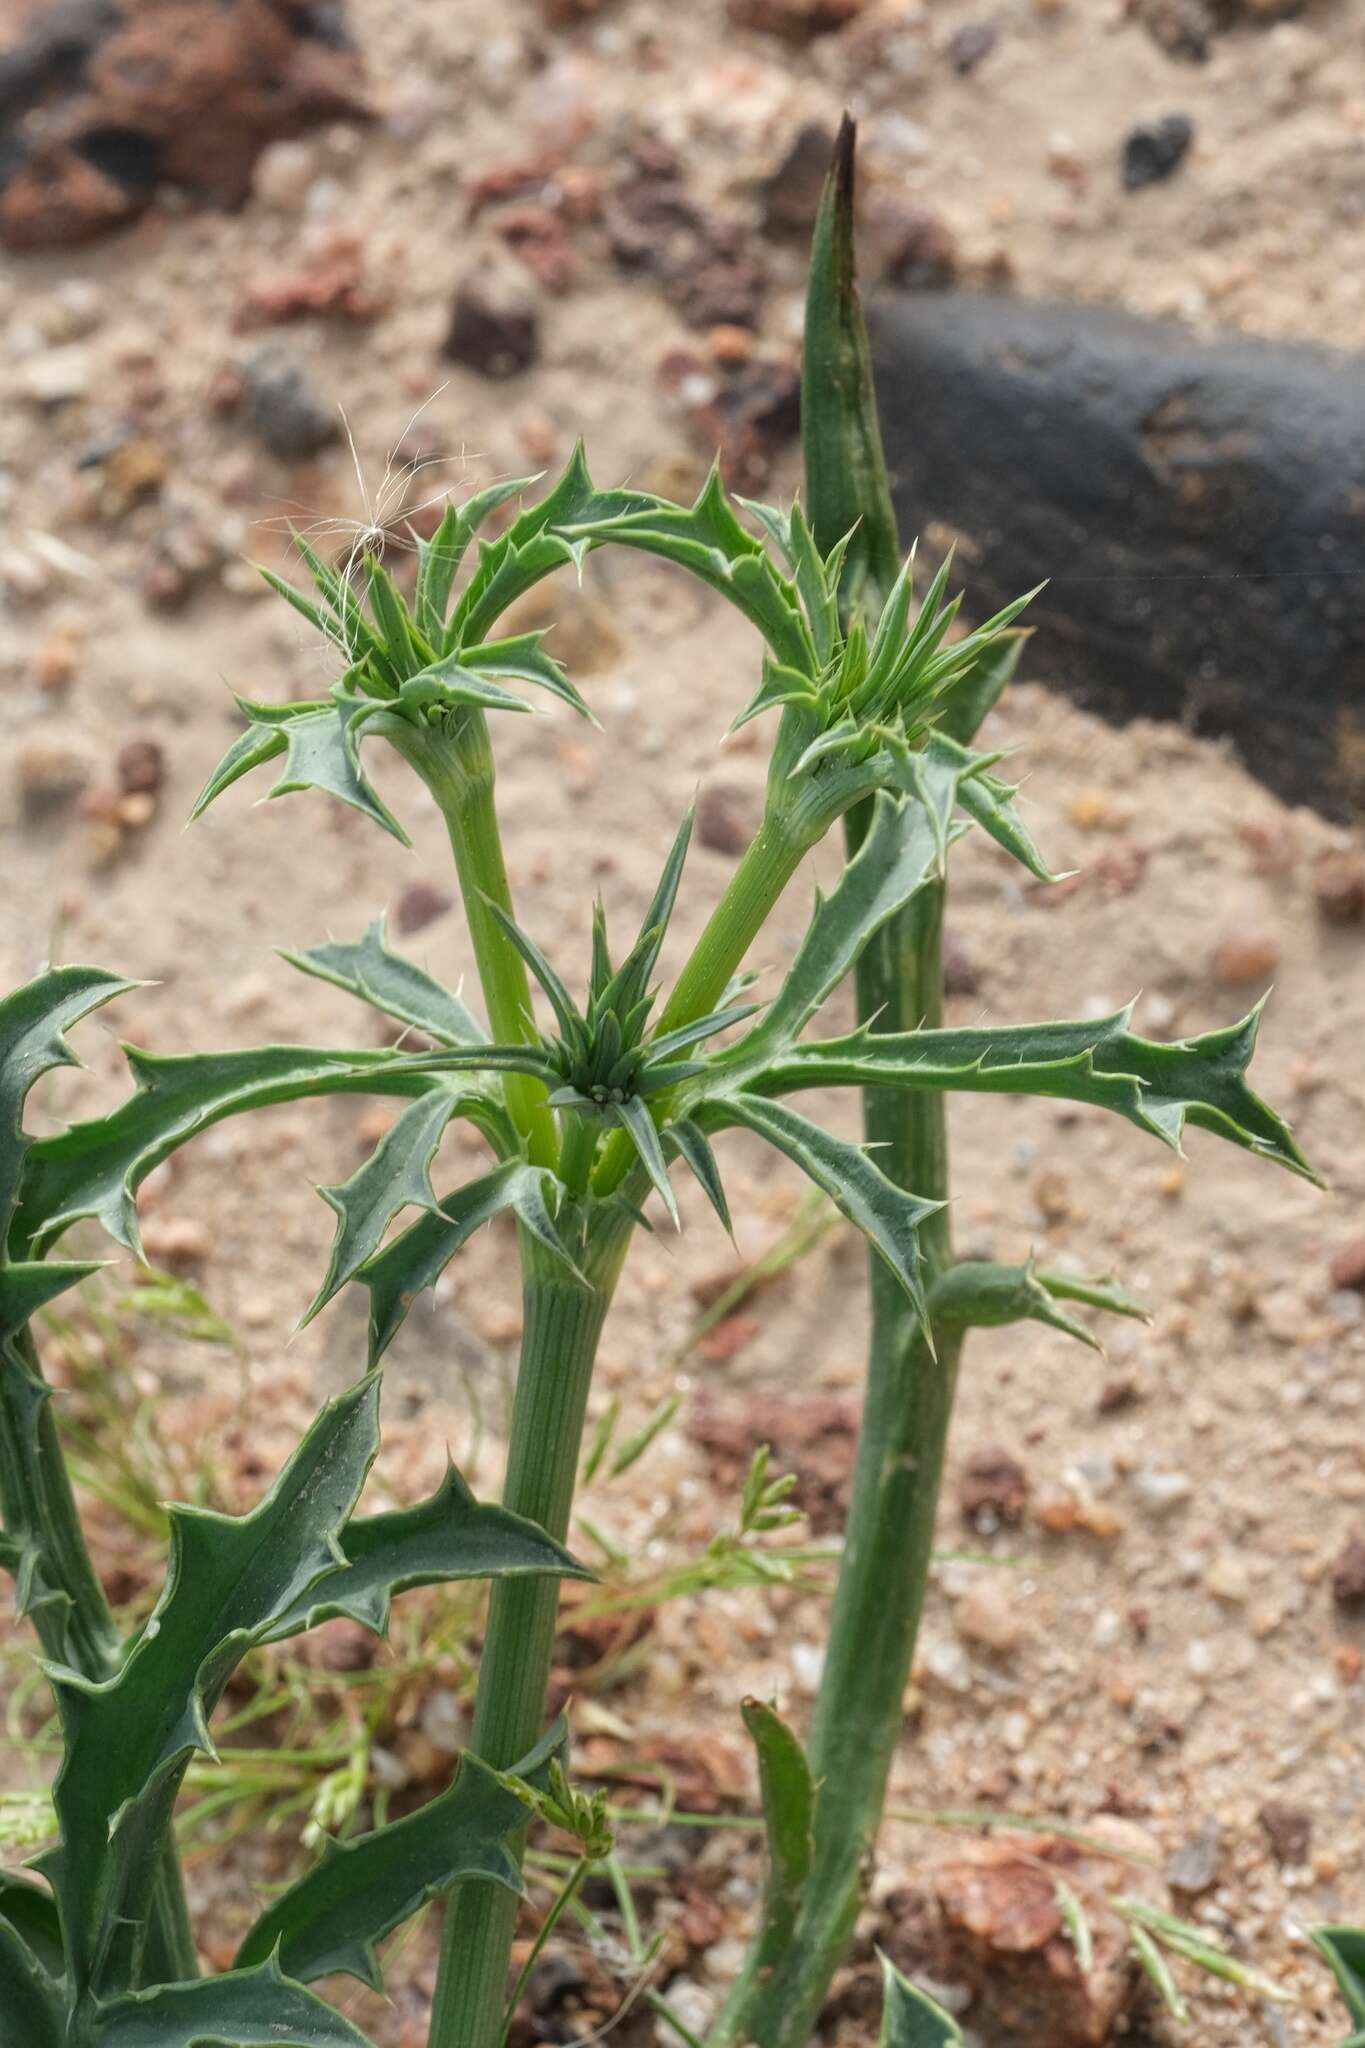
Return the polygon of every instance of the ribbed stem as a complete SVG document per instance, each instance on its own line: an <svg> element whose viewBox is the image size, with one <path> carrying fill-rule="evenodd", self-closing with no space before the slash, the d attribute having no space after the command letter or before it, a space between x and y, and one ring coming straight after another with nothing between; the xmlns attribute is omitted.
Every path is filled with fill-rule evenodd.
<svg viewBox="0 0 1365 2048"><path fill-rule="evenodd" d="M897 1740L931 1560L935 1516L956 1375L958 1339L944 1332L932 1357L900 1287L880 1259L869 1259L872 1327L866 1394L824 1669L808 1749L816 1785L815 1858L791 1948L764 1984L745 1978L711 2039L711 2048L753 2040L762 2048L807 2048L833 1974L845 1952L863 1899ZM924 892L874 940L858 965L858 1008L880 1031L940 1022L942 886ZM864 1132L882 1169L921 1196L943 1198L949 1185L943 1096L870 1091L865 1095ZM952 1259L946 1209L927 1222L920 1233L928 1284ZM852 843L860 820L849 820Z"/></svg>
<svg viewBox="0 0 1365 2048"><path fill-rule="evenodd" d="M512 916L512 901L495 807L495 768L486 720L481 712L469 709L450 732L434 727L420 731L395 719L383 730L431 789L446 822L492 1038L503 1045L530 1042L535 1038L530 987L523 959L500 926L492 905ZM503 1085L509 1111L534 1163L554 1166L558 1152L558 1135L544 1085L531 1075L506 1074Z"/></svg>
<svg viewBox="0 0 1365 2048"><path fill-rule="evenodd" d="M567 1537L588 1396L598 1340L633 1225L629 1214L613 1212L599 1218L597 1235L584 1254L585 1285L533 1239L522 1233L524 1328L503 1501L562 1541ZM557 1580L539 1578L499 1582L492 1592L477 1698L471 1750L496 1768L510 1768L535 1745L542 1731L559 1599ZM500 2048L518 1900L500 1886L464 1883L451 1893L429 2040L430 2048Z"/></svg>
<svg viewBox="0 0 1365 2048"><path fill-rule="evenodd" d="M51 1400L30 1333L25 1331L0 1347L0 1522L19 1551L17 1567L25 1573L32 1620L46 1657L98 1683L108 1679L118 1670L122 1642L86 1545L57 1430ZM173 1839L164 1844L142 1975L145 1982L185 1981L198 1975L198 1963Z"/></svg>

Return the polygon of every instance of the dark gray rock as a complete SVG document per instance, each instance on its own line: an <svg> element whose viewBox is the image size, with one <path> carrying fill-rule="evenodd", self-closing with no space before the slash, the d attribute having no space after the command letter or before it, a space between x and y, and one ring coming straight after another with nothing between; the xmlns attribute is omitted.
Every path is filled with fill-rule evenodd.
<svg viewBox="0 0 1365 2048"><path fill-rule="evenodd" d="M247 419L258 440L271 452L286 460L302 460L341 437L340 415L313 386L302 363L286 350L271 344L253 353L241 366Z"/></svg>
<svg viewBox="0 0 1365 2048"><path fill-rule="evenodd" d="M1177 329L1095 309L939 294L885 298L871 309L879 393L897 508L906 538L939 521L967 539L960 561L977 616L1044 578L1053 579L1033 608L1029 666L1107 717L1166 716L1235 740L1249 769L1283 795L1341 817L1365 809L1365 372L1356 360L1324 350L1229 339L1205 347Z"/></svg>
<svg viewBox="0 0 1365 2048"><path fill-rule="evenodd" d="M1193 126L1187 116L1172 113L1148 125L1141 125L1130 131L1123 144L1121 173L1124 190L1132 192L1169 178L1183 160L1193 139Z"/></svg>

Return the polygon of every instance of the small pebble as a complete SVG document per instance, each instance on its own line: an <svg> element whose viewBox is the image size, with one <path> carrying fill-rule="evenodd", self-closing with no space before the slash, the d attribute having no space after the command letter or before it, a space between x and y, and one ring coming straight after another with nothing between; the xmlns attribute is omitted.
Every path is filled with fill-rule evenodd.
<svg viewBox="0 0 1365 2048"><path fill-rule="evenodd" d="M1219 1822L1208 1816L1168 1859L1165 1868L1166 1881L1174 1888L1192 1896L1198 1896L1211 1889L1217 1878L1219 1851L1222 1831Z"/></svg>
<svg viewBox="0 0 1365 2048"><path fill-rule="evenodd" d="M1193 1493L1193 1482L1184 1472L1142 1467L1133 1476L1132 1487L1141 1505L1153 1516L1164 1517L1189 1500Z"/></svg>
<svg viewBox="0 0 1365 2048"><path fill-rule="evenodd" d="M1133 192L1169 177L1181 163L1193 140L1193 124L1185 115L1172 114L1148 125L1141 125L1131 130L1123 145L1121 174L1124 190Z"/></svg>
<svg viewBox="0 0 1365 2048"><path fill-rule="evenodd" d="M1015 1585L998 1574L988 1574L980 1577L956 1603L953 1614L954 1624L966 1639L1001 1655L1007 1655L1019 1645L1025 1630Z"/></svg>

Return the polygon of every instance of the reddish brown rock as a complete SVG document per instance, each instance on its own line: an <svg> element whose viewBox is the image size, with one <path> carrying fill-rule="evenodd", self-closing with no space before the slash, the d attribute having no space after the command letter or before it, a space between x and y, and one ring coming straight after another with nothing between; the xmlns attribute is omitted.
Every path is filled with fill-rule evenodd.
<svg viewBox="0 0 1365 2048"><path fill-rule="evenodd" d="M16 0L3 17L12 31L0 55L0 125L8 136L0 170L0 238L17 249L85 242L143 212L163 183L176 185L207 203L234 207L247 197L254 160L267 143L324 122L367 117L359 61L340 27L340 9L291 0L83 0Z"/></svg>
<svg viewBox="0 0 1365 2048"><path fill-rule="evenodd" d="M1325 852L1315 864L1312 881L1315 903L1321 916L1330 923L1347 924L1365 922L1365 854L1345 849Z"/></svg>
<svg viewBox="0 0 1365 2048"><path fill-rule="evenodd" d="M973 2030L997 2048L1101 2048L1140 1997L1141 1979L1124 1924L1109 1903L1116 1892L1149 1893L1161 1890L1144 1871L1088 1853L1075 1844L1048 1835L1001 1838L968 1846L934 1872L934 1884L945 1947L942 1962L948 1979L972 1991L968 2017ZM1059 1878L1078 1899L1090 1925L1094 1952L1089 1970L1083 1970L1063 1920L1057 1886ZM1141 1828L1102 1815L1090 1827L1122 1853L1151 1859L1155 1846Z"/></svg>
<svg viewBox="0 0 1365 2048"><path fill-rule="evenodd" d="M1331 1575L1333 1597L1337 1607L1345 1611L1357 1612L1365 1608L1365 1537L1357 1534L1349 1539L1336 1558Z"/></svg>
<svg viewBox="0 0 1365 2048"><path fill-rule="evenodd" d="M1313 1824L1311 1815L1304 1809L1285 1802L1271 1801L1261 1807L1258 1818L1267 1838L1276 1861L1280 1866L1303 1867L1309 1862L1312 1843Z"/></svg>
<svg viewBox="0 0 1365 2048"><path fill-rule="evenodd" d="M656 148L641 144L604 210L612 255L623 268L651 274L687 322L701 329L723 324L751 328L758 325L767 278L740 224L707 211L687 190L671 157Z"/></svg>
<svg viewBox="0 0 1365 2048"><path fill-rule="evenodd" d="M1029 1481L1023 1466L1009 1452L997 1447L987 1447L971 1455L963 1472L958 1491L959 1503L964 1519L985 1532L1001 1524L1015 1526L1021 1522L1028 1499Z"/></svg>
<svg viewBox="0 0 1365 2048"><path fill-rule="evenodd" d="M314 256L296 270L252 283L235 324L240 332L314 316L329 316L360 324L373 320L383 308L383 295L366 279L363 246L359 238L349 233L330 237Z"/></svg>
<svg viewBox="0 0 1365 2048"><path fill-rule="evenodd" d="M1365 1291L1365 1236L1352 1240L1338 1250L1330 1262L1329 1273L1333 1287L1339 1290L1350 1290Z"/></svg>
<svg viewBox="0 0 1365 2048"><path fill-rule="evenodd" d="M729 15L734 26L756 29L794 41L802 41L843 28L864 12L868 0L730 0Z"/></svg>

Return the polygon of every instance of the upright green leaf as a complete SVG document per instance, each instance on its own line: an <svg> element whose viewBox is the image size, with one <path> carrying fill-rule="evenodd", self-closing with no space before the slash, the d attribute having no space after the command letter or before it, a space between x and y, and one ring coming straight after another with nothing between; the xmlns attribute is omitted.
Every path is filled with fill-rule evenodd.
<svg viewBox="0 0 1365 2048"><path fill-rule="evenodd" d="M272 1958L258 1968L155 1989L104 2005L93 2018L88 2036L92 2048L372 2048L367 2036L316 1996L283 1975Z"/></svg>
<svg viewBox="0 0 1365 2048"><path fill-rule="evenodd" d="M393 952L387 945L385 920L382 916L370 923L359 942L330 941L298 953L281 948L281 957L301 971L342 988L391 1018L415 1028L439 1043L452 1047L473 1047L486 1042L487 1034L459 998L416 964Z"/></svg>
<svg viewBox="0 0 1365 2048"><path fill-rule="evenodd" d="M740 1092L703 1101L692 1119L710 1130L737 1124L752 1130L794 1161L813 1182L831 1197L844 1215L860 1229L899 1282L928 1335L929 1328L916 1232L920 1224L944 1205L923 1200L891 1183L860 1147L837 1138L780 1103Z"/></svg>
<svg viewBox="0 0 1365 2048"><path fill-rule="evenodd" d="M814 1822L816 1790L801 1744L771 1706L749 1697L742 1705L742 1715L758 1758L769 1868L759 1946L758 1969L777 1962L791 1946L804 1889L814 1861Z"/></svg>
<svg viewBox="0 0 1365 2048"><path fill-rule="evenodd" d="M495 1579L539 1575L589 1579L594 1575L535 1524L503 1507L478 1503L453 1465L434 1495L415 1506L350 1519L339 1540L343 1560L319 1578L266 1630L263 1640L277 1643L334 1616L346 1616L382 1636L387 1633L391 1596L421 1585L475 1578Z"/></svg>
<svg viewBox="0 0 1365 2048"><path fill-rule="evenodd" d="M324 1408L266 1497L247 1515L236 1518L182 1506L173 1507L167 1577L160 1599L116 1676L99 1684L57 1667L48 1667L66 1744L54 1792L61 1842L37 1861L59 1900L72 1988L107 1996L134 1983L161 1851L184 1768L196 1750L212 1751L208 1720L236 1663L337 1563L339 1544L378 1444L378 1379L373 1374Z"/></svg>
<svg viewBox="0 0 1365 2048"><path fill-rule="evenodd" d="M882 1955L884 2000L879 2048L961 2048L965 2037L956 2022L925 1993L911 1983Z"/></svg>
<svg viewBox="0 0 1365 2048"><path fill-rule="evenodd" d="M814 230L807 287L802 388L802 435L806 491L817 545L827 554L844 535L851 534L844 571L843 598L849 610L864 606L875 613L894 583L900 567L900 548L882 447L867 336L857 287L854 242L855 124L844 115Z"/></svg>
<svg viewBox="0 0 1365 2048"><path fill-rule="evenodd" d="M12 1871L0 1870L0 1918L17 1934L43 1970L53 1977L60 1977L64 1966L64 1955L60 1922L56 1901L51 1892Z"/></svg>
<svg viewBox="0 0 1365 2048"><path fill-rule="evenodd" d="M1002 695L1016 671L1032 629L1017 627L1009 629L980 651L969 667L938 700L934 729L965 747L970 747L987 715Z"/></svg>
<svg viewBox="0 0 1365 2048"><path fill-rule="evenodd" d="M476 1757L465 1754L453 1785L411 1815L351 1841L326 1840L320 1862L276 1899L246 1935L236 1960L239 1969L263 1962L274 1953L288 1974L305 1983L336 1973L348 1974L377 1990L383 1987L374 1944L432 1899L467 1878L494 1882L517 1894L523 1890L517 1862L507 1848L507 1837L526 1825L527 1809L522 1799Z"/></svg>

